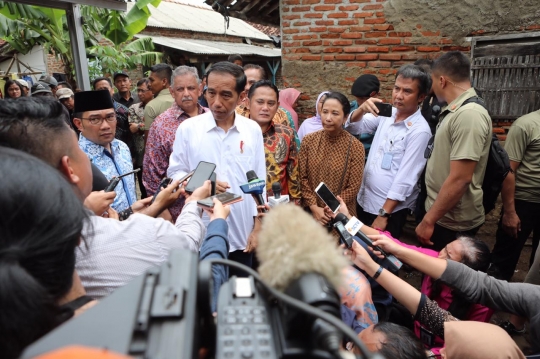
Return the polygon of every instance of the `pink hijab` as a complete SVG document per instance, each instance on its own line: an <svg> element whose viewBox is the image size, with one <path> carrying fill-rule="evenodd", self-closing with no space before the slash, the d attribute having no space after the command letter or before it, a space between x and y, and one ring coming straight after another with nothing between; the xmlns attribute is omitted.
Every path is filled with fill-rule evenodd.
<svg viewBox="0 0 540 359"><path fill-rule="evenodd" d="M300 96L301 92L293 88L287 88L279 92L279 98L280 106L287 110L292 116L296 132L298 129L298 116L292 107L298 98Z"/></svg>

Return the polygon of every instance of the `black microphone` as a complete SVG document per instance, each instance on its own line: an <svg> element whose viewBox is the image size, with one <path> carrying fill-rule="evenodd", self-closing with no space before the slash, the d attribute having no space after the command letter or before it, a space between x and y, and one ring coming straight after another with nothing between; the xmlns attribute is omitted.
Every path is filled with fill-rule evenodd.
<svg viewBox="0 0 540 359"><path fill-rule="evenodd" d="M275 182L274 184L273 182L271 189L272 187L272 192L274 196L275 199L279 199L281 196L281 189L282 191L281 185L279 182Z"/></svg>
<svg viewBox="0 0 540 359"><path fill-rule="evenodd" d="M265 186L261 184L261 186L256 186L260 189L258 190L254 190L250 189L249 191L246 191L241 187L244 192L245 193L249 193L252 195L258 206L262 206L265 205L265 201L263 196L262 194L262 190ZM264 181L259 179L255 171L251 170L246 173L247 181L248 179L248 184L254 184L258 182L260 182ZM263 209L263 212L267 212L266 209Z"/></svg>

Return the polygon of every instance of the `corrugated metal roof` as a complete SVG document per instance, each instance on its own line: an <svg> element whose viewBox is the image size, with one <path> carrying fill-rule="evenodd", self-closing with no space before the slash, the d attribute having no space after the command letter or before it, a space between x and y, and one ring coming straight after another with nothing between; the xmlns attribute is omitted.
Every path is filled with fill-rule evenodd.
<svg viewBox="0 0 540 359"><path fill-rule="evenodd" d="M210 9L206 9L189 5L162 1L158 7L148 6L152 14L148 21L147 26L163 28L184 30L196 32L219 34L262 40L271 41L271 39L266 35L240 19L230 17L229 29L226 29L225 24L224 17L220 14ZM131 3L127 3L128 10L135 5Z"/></svg>
<svg viewBox="0 0 540 359"><path fill-rule="evenodd" d="M140 34L135 37L151 37L154 43L157 44L195 54L218 55L228 55L232 54L249 55L254 55L266 57L281 57L281 49L257 46L241 43L221 42L215 41L175 38L159 36L154 36L140 35Z"/></svg>

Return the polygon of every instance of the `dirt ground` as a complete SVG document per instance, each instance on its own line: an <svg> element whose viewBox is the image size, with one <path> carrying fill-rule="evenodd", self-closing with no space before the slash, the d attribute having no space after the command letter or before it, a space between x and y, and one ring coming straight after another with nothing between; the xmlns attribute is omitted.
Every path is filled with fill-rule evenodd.
<svg viewBox="0 0 540 359"><path fill-rule="evenodd" d="M480 229L477 235L480 239L484 240L489 246L491 250L495 243L495 236L498 222L500 217L501 203L498 203L496 208L492 212L486 216L486 222ZM511 282L522 282L527 274L529 267L529 260L531 253L531 243L529 238L523 250L515 272ZM420 245L416 238L415 231L416 224L413 217L409 217L402 238L403 242L415 245ZM421 273L417 271L406 273L402 270L399 276L420 290L421 278ZM527 334L512 337L527 356L530 352L530 345L528 341L528 334ZM509 315L503 312L496 312L491 319L491 323L498 324L502 321L508 319Z"/></svg>

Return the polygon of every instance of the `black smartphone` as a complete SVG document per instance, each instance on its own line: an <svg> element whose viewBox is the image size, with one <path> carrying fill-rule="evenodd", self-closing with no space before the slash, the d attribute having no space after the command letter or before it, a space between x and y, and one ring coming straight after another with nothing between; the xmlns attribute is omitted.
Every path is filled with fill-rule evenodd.
<svg viewBox="0 0 540 359"><path fill-rule="evenodd" d="M213 199L216 198L225 205L226 204L231 204L239 202L243 200L243 196L228 192L225 192L220 194L209 197L202 200L197 201L197 205L203 208L210 209L214 208L214 204Z"/></svg>
<svg viewBox="0 0 540 359"><path fill-rule="evenodd" d="M216 165L212 163L201 161L198 165L186 186L185 191L190 194L198 188L202 186L206 180L209 180L216 167Z"/></svg>
<svg viewBox="0 0 540 359"><path fill-rule="evenodd" d="M213 172L210 178L211 184L211 196L217 195L216 194L216 184L217 176L215 172Z"/></svg>
<svg viewBox="0 0 540 359"><path fill-rule="evenodd" d="M153 196L152 200L151 200L150 204L153 204L161 190L167 187L174 180L171 178L166 177L164 178L163 178L159 185L157 190ZM191 171L182 178L180 180L180 185L181 187L182 183L193 175L194 171Z"/></svg>
<svg viewBox="0 0 540 359"><path fill-rule="evenodd" d="M393 116L392 115L392 105L388 103L376 102L378 103L375 103L376 106L379 111L378 116L389 117Z"/></svg>
<svg viewBox="0 0 540 359"><path fill-rule="evenodd" d="M315 191L316 193L323 202L331 209L333 213L337 212L340 206L339 200L336 197L330 190L322 181L316 188Z"/></svg>

